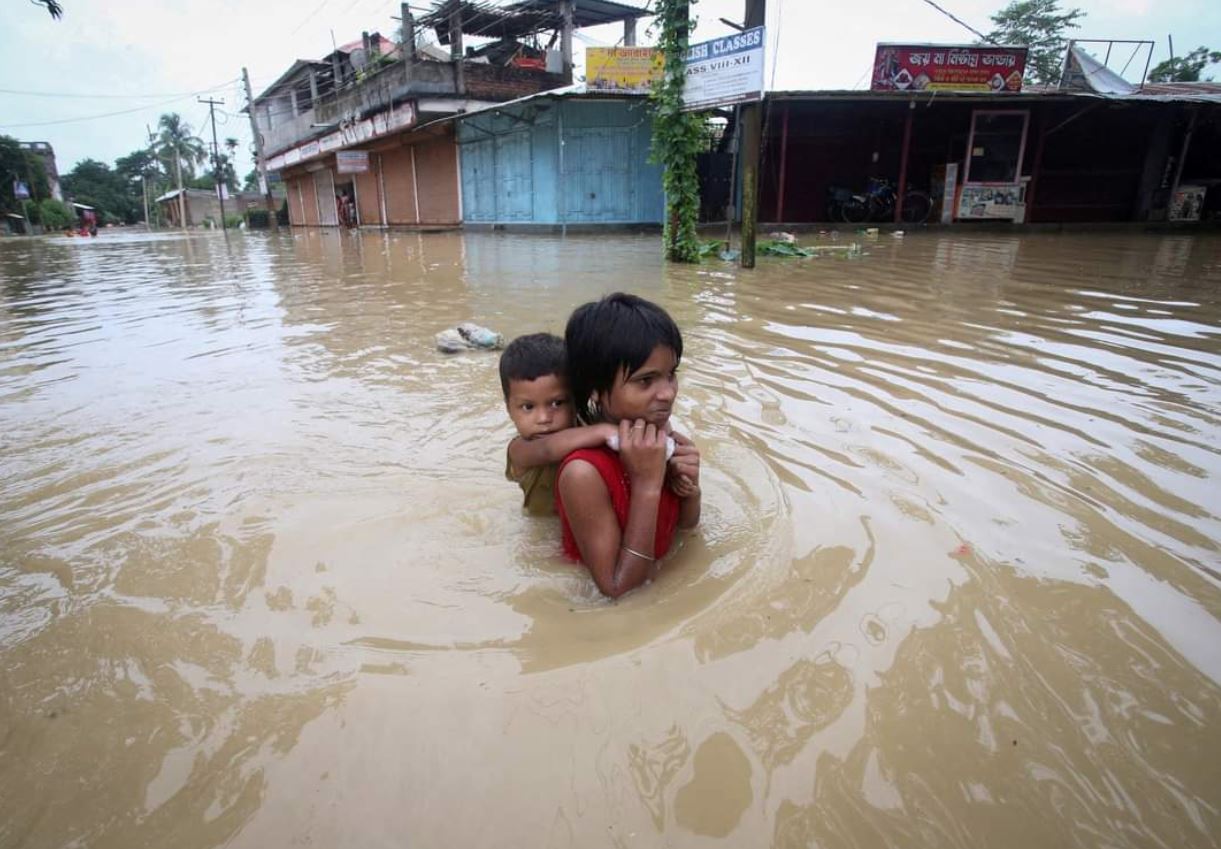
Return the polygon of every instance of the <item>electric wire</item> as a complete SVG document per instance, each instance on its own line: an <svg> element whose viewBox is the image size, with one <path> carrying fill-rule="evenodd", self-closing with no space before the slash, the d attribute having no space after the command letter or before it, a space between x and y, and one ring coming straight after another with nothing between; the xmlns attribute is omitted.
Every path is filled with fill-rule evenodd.
<svg viewBox="0 0 1221 849"><path fill-rule="evenodd" d="M205 94L222 89L240 79L235 78L212 87L189 92L167 93L121 94L87 94L76 92L52 92L12 89L0 88L0 94L27 96L54 97L85 99L104 99L179 98Z"/></svg>
<svg viewBox="0 0 1221 849"><path fill-rule="evenodd" d="M983 41L994 45L996 42L939 5L933 0L923 0L921 1L930 6L953 21L971 32Z"/></svg>

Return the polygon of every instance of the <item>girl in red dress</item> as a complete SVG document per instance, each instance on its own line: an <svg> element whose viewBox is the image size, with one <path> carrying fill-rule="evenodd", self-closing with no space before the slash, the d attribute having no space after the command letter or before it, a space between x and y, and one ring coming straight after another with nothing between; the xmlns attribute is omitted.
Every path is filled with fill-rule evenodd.
<svg viewBox="0 0 1221 849"><path fill-rule="evenodd" d="M565 332L570 390L577 415L584 424L608 422L619 426L620 452L601 447L574 451L560 464L556 488L556 510L561 519L565 554L585 564L602 593L615 598L647 581L672 544L676 528L692 528L698 523L701 503L699 450L691 440L676 433L674 457L667 464L666 447L671 411L678 391L677 372L682 353L682 335L669 315L656 304L629 294L617 293L579 307L570 318Z"/></svg>

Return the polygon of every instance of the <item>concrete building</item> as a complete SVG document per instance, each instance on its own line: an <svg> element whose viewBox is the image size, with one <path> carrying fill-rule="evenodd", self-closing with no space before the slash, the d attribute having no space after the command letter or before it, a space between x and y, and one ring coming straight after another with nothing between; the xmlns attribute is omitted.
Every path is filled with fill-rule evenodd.
<svg viewBox="0 0 1221 849"><path fill-rule="evenodd" d="M269 169L280 173L287 189L289 217L293 226L362 225L459 226L463 219L460 168L453 123L437 120L572 83L572 37L577 28L621 21L630 32L645 10L609 0L523 0L503 7L465 0L435 3L433 10L417 18L407 4L401 5L405 46L372 32L319 60L298 60L251 103ZM420 45L416 34L433 30L440 45ZM464 33L478 33L480 44L466 47ZM534 43L558 43L559 50L540 49Z"/></svg>
<svg viewBox="0 0 1221 849"><path fill-rule="evenodd" d="M555 229L559 228L661 224L665 210L660 166L650 162L651 124L647 96L602 95L574 87L535 95L456 117L457 139L461 157L462 196L465 225Z"/></svg>

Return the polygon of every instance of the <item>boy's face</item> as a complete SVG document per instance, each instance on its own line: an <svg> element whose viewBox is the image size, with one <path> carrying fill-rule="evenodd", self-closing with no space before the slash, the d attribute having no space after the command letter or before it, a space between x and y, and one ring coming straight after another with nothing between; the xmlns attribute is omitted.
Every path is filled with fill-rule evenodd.
<svg viewBox="0 0 1221 849"><path fill-rule="evenodd" d="M510 380L506 404L510 417L523 439L531 439L571 427L573 422L573 411L566 381L556 374L542 375L534 380Z"/></svg>

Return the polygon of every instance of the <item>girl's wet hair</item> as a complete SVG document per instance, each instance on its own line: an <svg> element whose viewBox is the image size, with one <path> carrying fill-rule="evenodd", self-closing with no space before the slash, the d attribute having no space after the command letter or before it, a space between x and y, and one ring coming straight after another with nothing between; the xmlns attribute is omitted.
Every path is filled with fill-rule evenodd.
<svg viewBox="0 0 1221 849"><path fill-rule="evenodd" d="M499 372L504 398L508 400L510 382L515 380L530 381L548 375L564 376L566 362L564 341L555 335L544 333L535 333L516 338L506 348L500 357Z"/></svg>
<svg viewBox="0 0 1221 849"><path fill-rule="evenodd" d="M595 422L599 417L590 401L593 392L608 393L619 374L629 375L642 367L657 346L672 348L677 361L682 359L683 341L678 327L664 309L651 302L632 294L615 293L578 307L569 318L565 333L568 362L569 387L578 417L585 423Z"/></svg>

